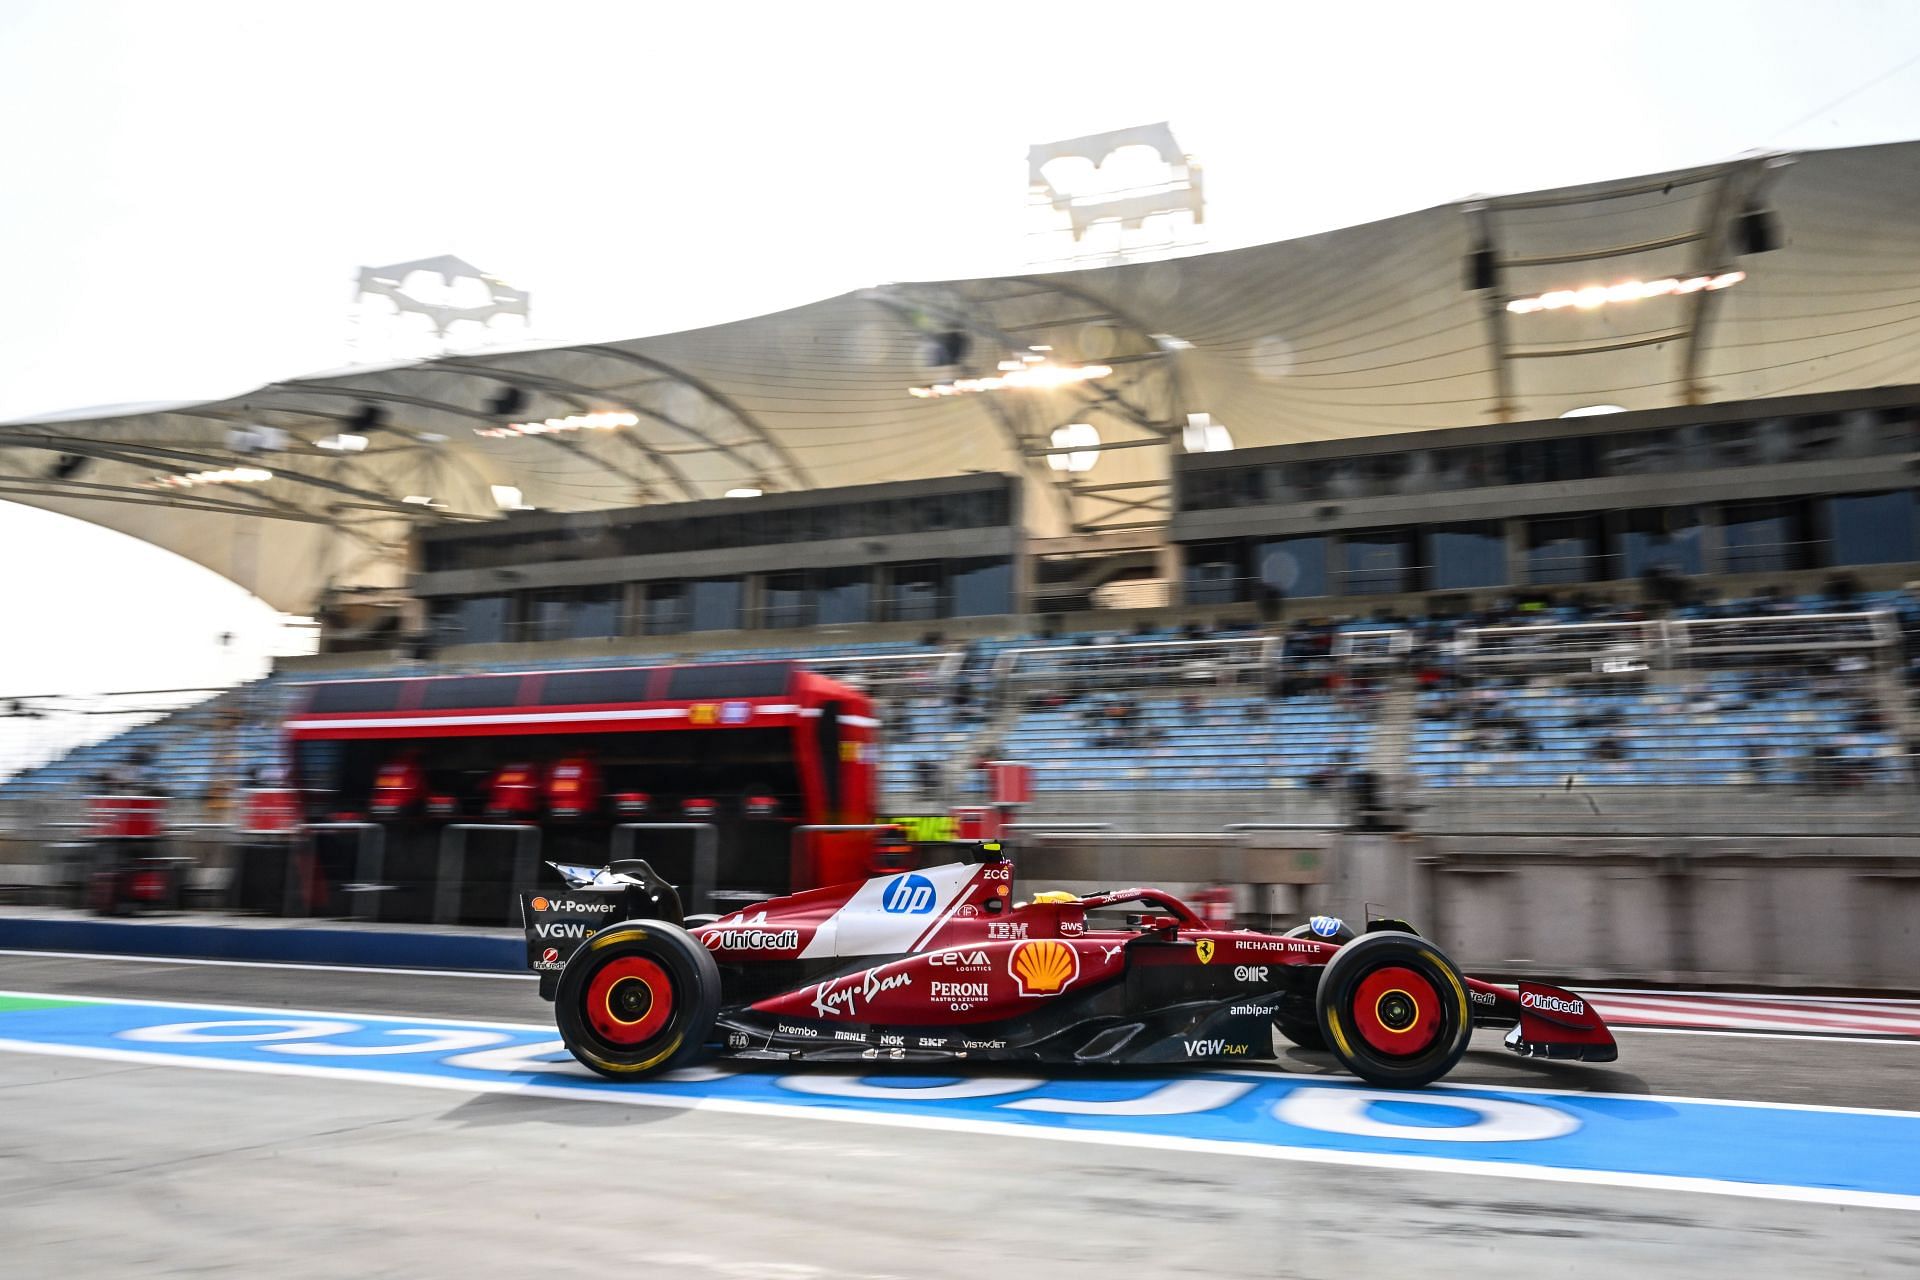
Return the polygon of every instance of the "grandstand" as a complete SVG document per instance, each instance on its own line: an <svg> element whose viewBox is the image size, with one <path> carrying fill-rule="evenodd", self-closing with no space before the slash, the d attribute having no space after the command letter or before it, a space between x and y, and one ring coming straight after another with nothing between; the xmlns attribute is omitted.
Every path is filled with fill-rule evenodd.
<svg viewBox="0 0 1920 1280"><path fill-rule="evenodd" d="M119 527L236 577L274 604L321 618L323 654L0 782L3 812L20 825L52 820L62 800L130 771L216 818L233 789L277 770L275 726L290 682L389 673L794 658L868 689L887 718L881 782L895 811L940 807L978 794L980 760L1018 758L1036 765L1035 819L1121 817L1162 827L1262 820L1343 823L1366 801L1395 826L1716 822L1741 814L1814 828L1844 814L1910 821L1914 599L1920 530L1912 473L1920 461L1920 143L1727 163L1447 207L1287 244L1056 275L889 286L692 333L352 370L275 383L233 399L0 424L0 494ZM270 532L246 566L232 559L236 514Z"/></svg>

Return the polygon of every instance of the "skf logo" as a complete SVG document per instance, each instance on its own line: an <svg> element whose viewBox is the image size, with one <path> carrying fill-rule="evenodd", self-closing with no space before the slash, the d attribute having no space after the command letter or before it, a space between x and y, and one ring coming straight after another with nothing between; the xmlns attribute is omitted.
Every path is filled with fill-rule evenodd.
<svg viewBox="0 0 1920 1280"><path fill-rule="evenodd" d="M1080 976L1077 951L1067 943L1051 940L1025 941L1012 949L1009 959L1009 973L1016 979L1020 996L1048 996L1062 991Z"/></svg>
<svg viewBox="0 0 1920 1280"><path fill-rule="evenodd" d="M1209 964L1215 952L1215 944L1212 939L1203 938L1196 940L1195 949L1197 959L1202 965Z"/></svg>
<svg viewBox="0 0 1920 1280"><path fill-rule="evenodd" d="M707 703L695 703L690 706L688 713L689 722L694 725L709 726L718 723L719 715L719 709L715 704Z"/></svg>
<svg viewBox="0 0 1920 1280"><path fill-rule="evenodd" d="M536 896L531 901L530 905L532 910L536 912L544 912L548 910L551 904L548 899L541 896Z"/></svg>

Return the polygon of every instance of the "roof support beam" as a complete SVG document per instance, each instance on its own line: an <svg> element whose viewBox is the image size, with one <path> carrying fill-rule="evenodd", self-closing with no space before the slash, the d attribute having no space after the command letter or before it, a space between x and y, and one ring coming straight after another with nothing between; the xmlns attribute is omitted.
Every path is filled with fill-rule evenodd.
<svg viewBox="0 0 1920 1280"><path fill-rule="evenodd" d="M692 389L727 412L772 454L797 482L793 488L812 488L813 481L808 471L785 445L751 413L727 395L698 377L658 359L607 345L589 345L577 349L645 368Z"/></svg>

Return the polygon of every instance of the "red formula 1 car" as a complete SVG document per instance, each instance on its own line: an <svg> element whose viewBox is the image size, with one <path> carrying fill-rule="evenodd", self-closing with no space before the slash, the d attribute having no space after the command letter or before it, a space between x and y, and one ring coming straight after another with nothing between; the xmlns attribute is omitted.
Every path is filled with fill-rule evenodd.
<svg viewBox="0 0 1920 1280"><path fill-rule="evenodd" d="M717 1054L740 1059L941 1064L963 1061L1140 1066L1272 1058L1276 1032L1304 1046L1329 1049L1352 1073L1379 1086L1418 1087L1442 1077L1462 1058L1474 1027L1509 1027L1505 1047L1531 1057L1610 1061L1618 1055L1613 1037L1587 1000L1559 988L1524 982L1512 990L1467 978L1439 948L1401 921L1371 921L1359 937L1328 916L1284 935L1211 927L1182 902L1156 889L1130 888L1086 896L1048 891L1017 901L1013 862L985 843L980 862L961 862L774 898L720 917L683 918L676 890L639 860L599 869L558 867L571 887L564 893L522 895L529 955L569 1050L585 1065L612 1078L637 1079ZM1117 916L1128 927L1108 928L1089 920L1096 911Z"/></svg>

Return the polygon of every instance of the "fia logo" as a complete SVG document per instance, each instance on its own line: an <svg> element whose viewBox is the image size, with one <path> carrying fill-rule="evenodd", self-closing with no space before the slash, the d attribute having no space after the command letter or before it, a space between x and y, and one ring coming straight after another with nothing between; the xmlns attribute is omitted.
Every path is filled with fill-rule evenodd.
<svg viewBox="0 0 1920 1280"><path fill-rule="evenodd" d="M897 877L887 884L881 895L881 905L884 911L893 914L925 914L932 911L936 896L933 886L926 878L917 874L910 874Z"/></svg>

